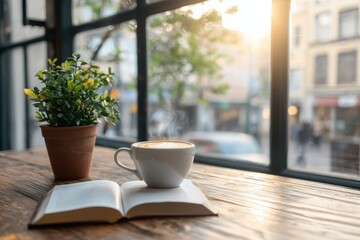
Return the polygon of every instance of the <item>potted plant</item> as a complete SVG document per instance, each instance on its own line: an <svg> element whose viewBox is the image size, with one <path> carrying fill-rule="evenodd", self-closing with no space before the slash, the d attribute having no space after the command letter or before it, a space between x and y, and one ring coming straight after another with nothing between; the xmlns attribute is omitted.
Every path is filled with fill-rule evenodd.
<svg viewBox="0 0 360 240"><path fill-rule="evenodd" d="M47 124L40 126L44 138L55 179L60 180L81 179L89 176L93 155L93 150L100 121L102 119L109 122L114 123L120 119L118 104L115 98L111 97L108 93L107 87L110 87L113 80L113 74L110 67L107 73L100 71L99 67L81 59L79 54L74 54L60 65L56 65L57 59L48 59L48 68L44 68L37 73L36 76L44 86L42 88L24 89L25 94L33 101L33 106L37 109L36 116L39 122L47 122ZM98 90L104 90L101 95Z"/></svg>

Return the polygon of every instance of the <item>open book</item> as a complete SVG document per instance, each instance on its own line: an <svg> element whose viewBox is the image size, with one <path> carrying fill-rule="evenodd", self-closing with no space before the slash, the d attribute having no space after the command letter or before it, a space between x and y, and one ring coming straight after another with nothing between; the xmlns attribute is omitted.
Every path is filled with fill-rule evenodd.
<svg viewBox="0 0 360 240"><path fill-rule="evenodd" d="M107 180L100 180L55 186L46 196L40 204L29 225L40 225L79 222L115 222L122 218L131 218L151 216L188 216L217 215L211 207L209 202L199 189L189 180L185 179L178 188L160 189L150 188L142 181L133 181L127 182L120 186L115 182Z"/></svg>

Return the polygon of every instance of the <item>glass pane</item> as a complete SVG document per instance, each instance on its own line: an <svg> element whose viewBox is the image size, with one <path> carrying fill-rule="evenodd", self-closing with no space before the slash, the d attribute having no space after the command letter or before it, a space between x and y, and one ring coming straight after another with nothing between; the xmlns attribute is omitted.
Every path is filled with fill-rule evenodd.
<svg viewBox="0 0 360 240"><path fill-rule="evenodd" d="M28 65L28 73L27 71L29 82L29 87L33 89L36 86L42 88L41 82L34 76L38 71L47 66L47 46L46 42L42 42L36 44L30 45L27 50L28 57L27 61ZM36 120L35 114L36 110L32 105L32 102L27 99L27 103L28 103L30 107L29 114L28 118L30 122L30 146L35 147L44 146L44 141L40 131L39 124Z"/></svg>
<svg viewBox="0 0 360 240"><path fill-rule="evenodd" d="M22 5L21 0L9 1L11 0L3 0L1 3L3 8L1 13L2 14L0 21L0 43L3 44L25 40L44 35L45 31L43 27L31 26L23 26L22 21ZM33 6L28 8L28 13L29 17L36 15L38 11L42 12L44 8L44 1L33 1Z"/></svg>
<svg viewBox="0 0 360 240"><path fill-rule="evenodd" d="M7 60L3 62L8 65L9 70L7 76L10 81L9 88L9 102L11 103L10 110L10 118L11 126L10 124L11 145L14 150L19 150L25 148L25 140L24 136L25 130L25 126L24 122L25 116L25 109L24 105L25 101L25 96L23 92L24 85L25 81L24 70L24 53L22 48L17 48L7 53L6 56Z"/></svg>
<svg viewBox="0 0 360 240"><path fill-rule="evenodd" d="M128 137L132 140L136 140L137 134L137 92L135 87L137 75L137 62L136 39L136 23L133 21L125 23L85 32L78 34L75 39L75 51L81 54L82 58L87 59L91 59L105 72L109 66L115 74L113 88L109 90L110 94L118 98L120 103L121 115L121 122L114 126L110 124L103 123L100 127L99 134L110 138L115 138L120 136L124 137Z"/></svg>
<svg viewBox="0 0 360 240"><path fill-rule="evenodd" d="M301 81L297 88L289 88L289 139L288 164L290 168L298 170L316 172L321 174L360 179L360 89L358 53L360 49L360 40L353 37L358 35L358 10L359 0L348 1L341 0L321 1L293 0L291 10L290 43L294 42L295 37L300 39L298 46L290 45L290 70L289 81ZM296 78L291 73L294 69L301 72ZM296 29L302 29L300 38L296 33ZM313 40L317 40L316 45Z"/></svg>
<svg viewBox="0 0 360 240"><path fill-rule="evenodd" d="M130 9L136 7L136 0L73 0L72 5L72 21L74 25L76 25L96 20L113 15L122 11Z"/></svg>
<svg viewBox="0 0 360 240"><path fill-rule="evenodd" d="M178 138L192 141L197 145L197 154L214 156L224 159L236 161L244 160L268 165L269 143L269 96L270 42L269 37L271 6L271 1L264 0L250 1L207 1L203 3L185 7L150 17L148 22L149 32L148 38L149 56L149 134L151 139L165 139Z"/></svg>
<svg viewBox="0 0 360 240"><path fill-rule="evenodd" d="M44 0L26 0L27 2L27 17L28 19L44 21L46 20L46 1Z"/></svg>
<svg viewBox="0 0 360 240"><path fill-rule="evenodd" d="M47 44L44 42L35 44L29 46L27 50L28 57L27 60L27 73L25 73L24 50L23 48L16 48L1 55L3 58L3 67L9 83L9 102L11 103L10 108L9 116L11 124L10 127L11 145L14 150L20 150L26 148L26 121L29 120L31 125L30 134L30 147L36 147L44 145L43 139L41 135L39 125L35 119L35 110L23 91L25 87L25 74L27 74L29 85L28 87L33 87L39 84L34 75L40 69L46 65ZM25 108L25 104L29 104L30 107L29 116L26 116Z"/></svg>

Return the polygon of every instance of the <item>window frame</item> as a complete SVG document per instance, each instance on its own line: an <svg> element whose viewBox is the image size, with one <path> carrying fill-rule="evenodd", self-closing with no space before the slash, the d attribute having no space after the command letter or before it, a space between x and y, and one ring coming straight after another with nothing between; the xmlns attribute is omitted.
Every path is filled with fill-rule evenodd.
<svg viewBox="0 0 360 240"><path fill-rule="evenodd" d="M26 39L18 42L8 42L2 43L0 39L0 112L4 113L6 114L1 114L0 121L0 126L1 130L0 135L0 150L12 149L11 136L11 127L10 117L11 105L8 99L10 99L10 88L12 83L7 80L11 78L11 73L8 59L12 58L10 52L17 49L21 49L23 59L22 63L24 67L23 70L24 86L26 89L29 85L28 68L28 49L33 45L43 42L47 42L51 47L53 38L53 33L46 28L46 21L44 21L29 19L27 15L27 0L22 0L22 10L21 14L22 20L22 24L24 25L44 27L46 30L44 35ZM25 123L24 145L27 149L30 147L31 123L29 117L29 105L25 96L24 95L25 116L27 116ZM4 1L0 0L0 18L5 17L3 16L4 6ZM47 10L53 7L53 2L49 1ZM4 37L9 38L11 33Z"/></svg>
<svg viewBox="0 0 360 240"><path fill-rule="evenodd" d="M271 28L271 83L270 90L271 94L270 99L271 112L270 121L270 165L266 166L245 162L224 161L215 157L196 156L195 161L201 163L260 172L278 175L334 184L356 188L360 188L360 181L343 178L292 170L287 168L288 134L288 129L283 125L288 123L288 101L289 39L290 0L268 0L272 2L272 15L277 17L272 17ZM148 140L147 131L147 108L148 100L147 85L148 79L147 72L148 65L147 61L146 24L147 18L152 15L176 9L180 7L203 2L205 0L187 0L177 1L165 0L147 4L146 0L137 0L137 4L135 8L123 11L111 16L94 21L73 26L71 14L72 2L70 1L53 0L55 5L55 21L54 28L46 29L49 35L37 40L49 40L49 52L54 52L55 57L62 61L73 52L73 45L76 34L89 30L95 29L132 20L137 21L137 28L136 32L137 36L138 64L137 70L138 77L137 81L138 105L138 134L137 141ZM117 148L123 146L130 146L131 142L98 137L96 144L102 146ZM9 49L8 47L0 46L0 54ZM5 110L0 106L1 110Z"/></svg>

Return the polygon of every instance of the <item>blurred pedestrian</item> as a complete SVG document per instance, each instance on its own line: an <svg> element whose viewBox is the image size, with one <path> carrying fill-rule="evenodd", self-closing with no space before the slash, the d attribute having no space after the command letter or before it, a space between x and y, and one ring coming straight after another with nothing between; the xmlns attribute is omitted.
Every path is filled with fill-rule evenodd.
<svg viewBox="0 0 360 240"><path fill-rule="evenodd" d="M305 164L305 157L307 145L312 136L312 128L309 122L303 122L300 126L297 136L299 147L299 155L297 159L297 164L300 166L304 166Z"/></svg>
<svg viewBox="0 0 360 240"><path fill-rule="evenodd" d="M316 148L320 148L321 147L322 133L322 125L320 121L316 121L314 125L313 132L312 140L314 145Z"/></svg>

